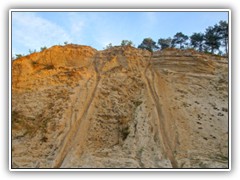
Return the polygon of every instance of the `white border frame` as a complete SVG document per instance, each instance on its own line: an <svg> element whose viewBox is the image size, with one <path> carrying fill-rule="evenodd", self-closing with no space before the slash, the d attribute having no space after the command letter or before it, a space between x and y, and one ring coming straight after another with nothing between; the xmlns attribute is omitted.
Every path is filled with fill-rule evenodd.
<svg viewBox="0 0 240 180"><path fill-rule="evenodd" d="M163 171L192 171L196 172L199 171L231 171L231 160L232 156L231 155L232 151L231 147L231 128L232 130L231 123L231 67L231 62L232 64L231 57L231 32L232 34L231 25L231 9L10 9L9 12L9 80L9 136L9 170L12 171L56 171L54 172L61 171L108 171L108 172L112 171L116 172L117 171L158 171L156 172ZM107 169L109 168L101 169L61 169L63 168L55 169L26 169L12 169L11 165L12 161L11 152L12 145L11 138L11 99L12 93L11 89L12 75L12 12L25 12L40 12L38 11L46 12L90 12L146 12L228 12L229 35L229 45L228 43L229 48L228 72L229 81L228 86L229 84L228 97L228 123L229 135L228 133L229 141L228 143L229 147L229 168L227 169L193 169L195 168L189 169L140 169L142 168L136 169Z"/></svg>

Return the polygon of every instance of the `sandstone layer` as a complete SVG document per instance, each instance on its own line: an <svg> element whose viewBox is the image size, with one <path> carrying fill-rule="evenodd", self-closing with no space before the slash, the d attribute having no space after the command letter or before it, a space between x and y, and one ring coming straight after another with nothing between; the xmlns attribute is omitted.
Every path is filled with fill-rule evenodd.
<svg viewBox="0 0 240 180"><path fill-rule="evenodd" d="M55 46L41 52L32 54L13 61L12 66L12 115L11 120L12 152L12 168L19 168L228 168L228 136L229 123L228 114L228 62L227 58L199 53L195 51L170 49L153 53L128 46L122 47L114 47L100 52L88 46L72 45Z"/></svg>

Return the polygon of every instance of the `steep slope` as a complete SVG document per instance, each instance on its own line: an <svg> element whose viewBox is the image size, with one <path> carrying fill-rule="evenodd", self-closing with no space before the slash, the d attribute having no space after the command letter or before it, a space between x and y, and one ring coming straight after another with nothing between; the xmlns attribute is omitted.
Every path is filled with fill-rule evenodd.
<svg viewBox="0 0 240 180"><path fill-rule="evenodd" d="M184 51L172 49L152 53L131 47L116 47L102 51L98 51L88 46L69 45L65 46L55 46L42 52L33 54L13 61L12 68L12 164L13 168L184 168L228 168L228 68L227 59L221 57L202 54L192 51Z"/></svg>

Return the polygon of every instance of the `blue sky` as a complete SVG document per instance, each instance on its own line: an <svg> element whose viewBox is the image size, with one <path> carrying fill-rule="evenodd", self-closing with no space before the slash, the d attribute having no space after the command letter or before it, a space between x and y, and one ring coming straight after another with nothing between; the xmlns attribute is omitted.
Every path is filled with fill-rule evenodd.
<svg viewBox="0 0 240 180"><path fill-rule="evenodd" d="M108 44L119 45L122 40L132 40L136 47L141 43L144 38L150 37L157 42L159 38L164 38L173 37L178 32L182 32L189 36L195 32L204 32L208 26L212 26L222 20L228 20L228 12L12 12L12 45L13 55L18 54L28 54L30 49L39 51L40 47L44 46L49 47L60 44L61 46L66 40L69 43L88 45L99 50L103 49Z"/></svg>

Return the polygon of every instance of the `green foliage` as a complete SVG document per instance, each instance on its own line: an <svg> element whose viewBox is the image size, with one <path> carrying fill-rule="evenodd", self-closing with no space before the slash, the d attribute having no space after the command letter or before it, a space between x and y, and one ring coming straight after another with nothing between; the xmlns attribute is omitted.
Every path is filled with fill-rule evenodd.
<svg viewBox="0 0 240 180"><path fill-rule="evenodd" d="M161 37L158 41L158 43L161 49L162 50L166 48L172 47L171 46L172 39L170 37L166 39L162 38Z"/></svg>
<svg viewBox="0 0 240 180"><path fill-rule="evenodd" d="M153 51L158 49L160 47L157 46L155 41L154 41L150 38L145 38L142 42L138 47L138 48L143 49L145 49L151 52L153 52Z"/></svg>
<svg viewBox="0 0 240 180"><path fill-rule="evenodd" d="M205 42L206 46L207 46L205 50L208 52L215 53L217 50L218 52L218 54L223 55L223 52L221 52L220 47L226 48L225 49L225 53L228 54L228 23L225 21L220 21L219 23L214 25L215 26L210 26L206 29L205 36Z"/></svg>
<svg viewBox="0 0 240 180"><path fill-rule="evenodd" d="M21 54L15 54L16 58L17 59L23 57L23 55Z"/></svg>
<svg viewBox="0 0 240 180"><path fill-rule="evenodd" d="M29 54L36 53L36 49L33 50L29 49Z"/></svg>
<svg viewBox="0 0 240 180"><path fill-rule="evenodd" d="M43 47L42 48L41 46L40 51L43 51L47 49L47 47L45 46Z"/></svg>
<svg viewBox="0 0 240 180"><path fill-rule="evenodd" d="M221 44L220 39L221 39L218 33L218 27L215 25L214 27L210 26L206 29L205 36L205 42L206 46L205 51L207 51L209 52L209 49L212 54L217 50L218 50Z"/></svg>
<svg viewBox="0 0 240 180"><path fill-rule="evenodd" d="M68 41L66 41L65 40L64 45L67 45L68 43Z"/></svg>
<svg viewBox="0 0 240 180"><path fill-rule="evenodd" d="M204 43L204 34L202 33L194 33L194 34L190 36L191 46L197 50L201 52L203 51Z"/></svg>
<svg viewBox="0 0 240 180"><path fill-rule="evenodd" d="M121 45L122 46L133 46L133 42L128 40L122 40Z"/></svg>
<svg viewBox="0 0 240 180"><path fill-rule="evenodd" d="M175 34L171 43L172 45L172 47L176 47L177 46L181 49L187 48L185 47L188 45L187 40L189 39L187 35L186 35L181 32L179 32Z"/></svg>
<svg viewBox="0 0 240 180"><path fill-rule="evenodd" d="M218 25L217 26L217 30L220 38L221 44L221 46L225 47L225 53L228 54L228 23L225 21L220 21Z"/></svg>

